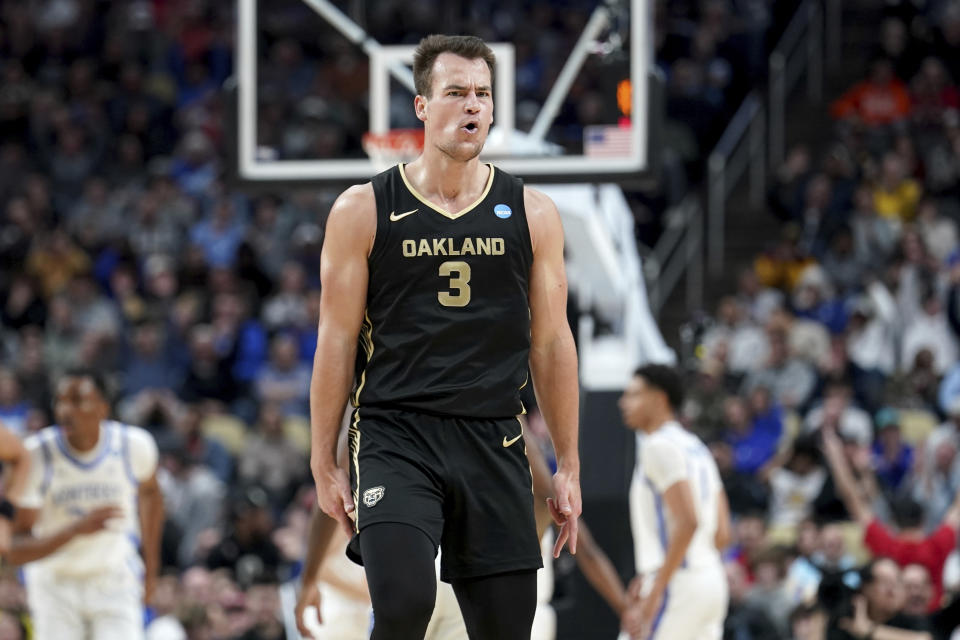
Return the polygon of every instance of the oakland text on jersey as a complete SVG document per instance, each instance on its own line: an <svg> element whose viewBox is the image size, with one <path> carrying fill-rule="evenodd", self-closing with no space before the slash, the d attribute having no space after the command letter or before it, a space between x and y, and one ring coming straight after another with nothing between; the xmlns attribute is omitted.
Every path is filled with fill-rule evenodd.
<svg viewBox="0 0 960 640"><path fill-rule="evenodd" d="M413 239L406 239L402 241L402 248L403 256L408 258L426 256L465 256L469 255L484 256L502 256L505 252L505 243L503 237L495 237L489 238L479 237L473 238L469 237L458 239L447 237L430 239L423 238L418 241Z"/></svg>

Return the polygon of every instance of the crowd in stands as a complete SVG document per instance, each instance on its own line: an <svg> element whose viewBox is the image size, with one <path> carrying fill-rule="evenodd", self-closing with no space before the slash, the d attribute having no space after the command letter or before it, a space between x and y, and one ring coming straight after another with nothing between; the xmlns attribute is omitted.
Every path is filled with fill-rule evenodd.
<svg viewBox="0 0 960 640"><path fill-rule="evenodd" d="M151 429L161 449L160 478L168 513L163 576L153 606L155 638L178 637L282 638L277 585L298 571L313 495L308 465L307 379L315 343L323 221L336 192L322 187L251 196L236 189L229 179L230 97L220 87L233 70L234 2L228 0L0 2L0 421L25 436L51 423L51 387L62 372L82 363L108 374L117 418ZM823 156L804 146L793 149L771 188L770 209L784 221L782 237L741 277L738 291L722 301L702 347L683 420L709 442L722 469L736 519L737 542L727 564L732 596L729 632L735 638L810 638L817 621L834 614L814 604L817 589L854 582L851 570L872 551L897 562L878 560L857 575L871 603L870 615L923 616L960 589L960 563L948 558L958 532L954 498L960 485L960 299L960 253L957 249L960 183L960 5L944 1L928 14L890 14L867 78L835 102L836 136ZM667 142L685 168L695 167L748 86L763 74L766 55L793 2L656 2L655 47L667 89ZM264 27L260 141L287 157L359 154L366 114L348 106L366 90L366 57L339 37L309 37L331 62L320 66L298 37L303 3L279 2ZM532 118L595 2L515 2L473 1L460 30L518 43L518 118ZM456 20L442 2L370 2L369 30L384 42L409 43ZM575 90L550 136L559 143L580 140L576 128L602 104L601 87L584 85ZM26 619L23 592L13 571L0 574L0 637L18 638Z"/></svg>
<svg viewBox="0 0 960 640"><path fill-rule="evenodd" d="M956 551L960 512L960 285L960 143L960 2L890 3L878 17L878 43L861 80L833 100L828 109L834 127L827 137L792 147L769 187L768 208L781 222L781 235L740 274L736 291L720 300L710 326L702 333L683 421L709 443L721 470L734 514L737 544L726 554L732 605L725 629L725 638L797 638L886 637L887 627L902 630L904 638L950 638L960 621L960 560Z"/></svg>

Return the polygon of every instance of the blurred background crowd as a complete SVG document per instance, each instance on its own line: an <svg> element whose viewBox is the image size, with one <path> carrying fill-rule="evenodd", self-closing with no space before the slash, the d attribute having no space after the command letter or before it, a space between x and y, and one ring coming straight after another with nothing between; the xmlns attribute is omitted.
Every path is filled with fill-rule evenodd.
<svg viewBox="0 0 960 640"><path fill-rule="evenodd" d="M0 421L24 436L50 423L51 384L70 366L94 366L111 380L117 418L149 429L157 439L168 519L151 639L181 629L191 638L284 638L278 585L298 575L313 496L309 467L308 383L315 342L323 220L338 189L296 189L277 194L241 192L230 179L232 95L222 88L233 68L234 2L227 0L4 0L0 13ZM688 369L690 394L681 419L709 443L722 471L735 519L736 543L727 556L732 599L729 638L816 638L817 622L840 614L815 604L818 589L858 587L870 597L872 614L924 629L945 622L930 616L960 588L960 563L953 554L960 518L954 499L960 486L960 255L957 225L960 219L960 2L888 3L864 79L829 106L835 125L821 140L793 148L771 180L767 209L782 222L782 233L718 304ZM678 193L698 180L704 158L745 92L766 75L765 58L794 8L790 2L705 0L655 3L655 59L666 81L665 171ZM316 50L303 47L303 3L281 2L263 18L260 140L286 158L358 155L365 125L366 57L334 34L309 38ZM414 43L427 33L454 29L517 44L519 126L534 116L596 2L390 2L369 3L362 16L372 35L383 42ZM585 73L548 136L568 147L583 139L579 127L606 116L600 73ZM5 568L0 585L0 637L18 638L29 625L16 573ZM856 574L853 567L879 556L893 557Z"/></svg>

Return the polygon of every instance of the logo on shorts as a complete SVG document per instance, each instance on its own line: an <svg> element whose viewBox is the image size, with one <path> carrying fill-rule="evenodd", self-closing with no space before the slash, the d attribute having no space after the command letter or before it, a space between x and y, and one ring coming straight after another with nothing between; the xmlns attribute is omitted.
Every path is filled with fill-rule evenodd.
<svg viewBox="0 0 960 640"><path fill-rule="evenodd" d="M512 209L508 205L504 204L497 204L494 208L494 212L497 217L501 219L505 219L509 218L512 214Z"/></svg>
<svg viewBox="0 0 960 640"><path fill-rule="evenodd" d="M363 494L363 502L366 507L373 507L383 498L385 491L385 486L377 486L366 490Z"/></svg>

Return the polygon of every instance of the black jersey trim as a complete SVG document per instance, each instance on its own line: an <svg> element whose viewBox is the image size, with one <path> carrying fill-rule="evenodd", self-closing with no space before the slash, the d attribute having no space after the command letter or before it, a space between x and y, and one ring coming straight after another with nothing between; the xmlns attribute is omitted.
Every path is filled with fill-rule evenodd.
<svg viewBox="0 0 960 640"><path fill-rule="evenodd" d="M401 177L406 187L412 195L424 204L442 215L450 219L455 220L473 210L486 199L494 183L495 169L492 164L486 163L490 170L490 172L487 183L483 191L477 200L465 208L455 213L449 212L431 202L414 188L407 179L403 163L399 163L397 166Z"/></svg>

